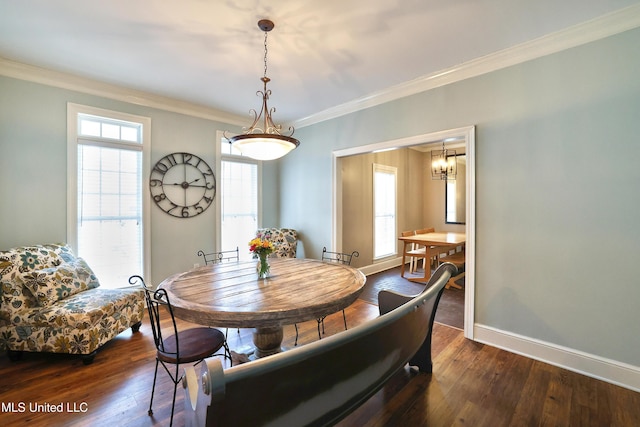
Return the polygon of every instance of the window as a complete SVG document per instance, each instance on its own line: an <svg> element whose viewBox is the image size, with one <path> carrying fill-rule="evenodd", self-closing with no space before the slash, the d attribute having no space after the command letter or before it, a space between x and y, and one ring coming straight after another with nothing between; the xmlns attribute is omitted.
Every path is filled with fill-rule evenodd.
<svg viewBox="0 0 640 427"><path fill-rule="evenodd" d="M374 259L384 258L395 255L397 251L396 222L396 192L397 170L395 167L373 164L373 192L374 214Z"/></svg>
<svg viewBox="0 0 640 427"><path fill-rule="evenodd" d="M102 287L113 288L128 286L128 279L133 273L149 277L146 259L150 256L145 250L148 246L145 226L148 222L147 188L142 184L147 158L150 124L149 119L72 104L68 105L69 168L68 203L68 241L74 249L77 255L85 259L94 271Z"/></svg>
<svg viewBox="0 0 640 427"><path fill-rule="evenodd" d="M255 236L255 232L261 223L259 215L260 197L259 185L260 167L260 162L240 156L238 152L232 148L225 138L219 138L222 156L221 167L220 191L221 209L220 250L234 250L237 246L240 250L240 260L247 260L251 258L247 245L250 240Z"/></svg>
<svg viewBox="0 0 640 427"><path fill-rule="evenodd" d="M220 140L220 142L221 154L225 156L243 156L241 152L237 149L232 146L227 140L227 139L222 137L218 139Z"/></svg>

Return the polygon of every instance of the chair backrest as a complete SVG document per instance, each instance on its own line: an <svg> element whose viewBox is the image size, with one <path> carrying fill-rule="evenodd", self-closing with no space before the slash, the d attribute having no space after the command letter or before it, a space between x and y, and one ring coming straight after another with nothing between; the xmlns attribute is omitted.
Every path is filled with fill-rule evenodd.
<svg viewBox="0 0 640 427"><path fill-rule="evenodd" d="M415 235L431 233L435 232L435 228L431 227L430 228L426 228L415 230ZM416 249L420 247L425 245L415 244L414 247L414 249ZM435 254L432 254L432 256L435 256ZM430 247L433 248L433 247L434 246Z"/></svg>
<svg viewBox="0 0 640 427"><path fill-rule="evenodd" d="M351 253L344 253L327 251L326 247L323 247L322 256L322 261L337 262L346 265L350 265L353 257L359 257L359 251L354 251Z"/></svg>
<svg viewBox="0 0 640 427"><path fill-rule="evenodd" d="M297 231L293 229L283 228L261 228L256 231L256 237L272 242L275 250L269 256L273 258L279 257L280 258L295 258L297 251Z"/></svg>
<svg viewBox="0 0 640 427"><path fill-rule="evenodd" d="M141 276L134 275L129 278L129 283L132 284L140 283L145 291L146 304L148 311L156 349L160 352L170 357L174 357L178 359L179 352L178 331L172 307L170 303L168 295L164 289L153 290L149 289ZM175 350L165 349L164 343L163 332L161 325L161 311L167 310L171 319L172 332L175 339Z"/></svg>
<svg viewBox="0 0 640 427"><path fill-rule="evenodd" d="M226 262L235 261L239 261L239 249L238 247L234 250L206 253L200 249L197 253L197 255L203 257L205 265Z"/></svg>
<svg viewBox="0 0 640 427"><path fill-rule="evenodd" d="M415 234L422 234L431 233L435 232L435 228L431 227L432 228L426 228L420 229L415 231Z"/></svg>
<svg viewBox="0 0 640 427"><path fill-rule="evenodd" d="M407 237L415 235L417 233L414 231L405 231L401 232L401 234L402 237ZM415 243L411 243L409 246L410 251L411 250L414 250L416 246Z"/></svg>

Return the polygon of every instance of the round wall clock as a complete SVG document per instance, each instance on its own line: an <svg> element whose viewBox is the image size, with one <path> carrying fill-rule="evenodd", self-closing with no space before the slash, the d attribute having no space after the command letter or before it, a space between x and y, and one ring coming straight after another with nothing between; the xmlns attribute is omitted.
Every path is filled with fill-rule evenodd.
<svg viewBox="0 0 640 427"><path fill-rule="evenodd" d="M157 206L170 215L180 218L187 218L197 216L206 210L213 202L216 192L216 181L213 171L206 162L196 155L185 153L172 153L159 160L152 169L150 179L150 188L152 197Z"/></svg>

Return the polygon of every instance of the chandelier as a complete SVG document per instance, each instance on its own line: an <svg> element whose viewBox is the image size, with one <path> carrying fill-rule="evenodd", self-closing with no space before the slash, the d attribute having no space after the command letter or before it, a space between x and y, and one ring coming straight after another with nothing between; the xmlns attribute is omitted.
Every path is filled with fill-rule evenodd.
<svg viewBox="0 0 640 427"><path fill-rule="evenodd" d="M432 166L431 167L433 180L456 180L457 168L456 151L451 149L447 150L443 141L441 150L431 151Z"/></svg>
<svg viewBox="0 0 640 427"><path fill-rule="evenodd" d="M294 128L289 126L289 134L284 136L281 132L281 125L273 125L272 114L276 108L269 109L267 103L272 91L267 89L267 84L270 80L267 76L267 35L274 27L274 23L266 19L258 21L258 27L265 33L264 44L264 75L261 79L264 86L262 91L256 91L257 96L262 96L262 106L259 114L253 109L249 110L254 118L253 123L247 128L243 128L243 133L232 137L225 137L230 143L244 155L257 160L273 160L281 157L297 147L300 143L297 139L293 138Z"/></svg>

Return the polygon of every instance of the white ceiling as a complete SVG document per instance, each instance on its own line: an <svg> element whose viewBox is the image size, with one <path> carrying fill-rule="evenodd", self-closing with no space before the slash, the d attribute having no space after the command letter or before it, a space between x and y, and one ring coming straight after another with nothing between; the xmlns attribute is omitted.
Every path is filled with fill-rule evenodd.
<svg viewBox="0 0 640 427"><path fill-rule="evenodd" d="M76 75L197 104L246 117L250 109L261 107L256 91L262 88L264 35L257 27L258 19L269 18L276 23L268 39L268 75L272 80L270 106L277 109L274 117L275 123L291 122L386 89L546 35L638 3L634 0L272 0L55 0L0 0L0 56L10 60Z"/></svg>

